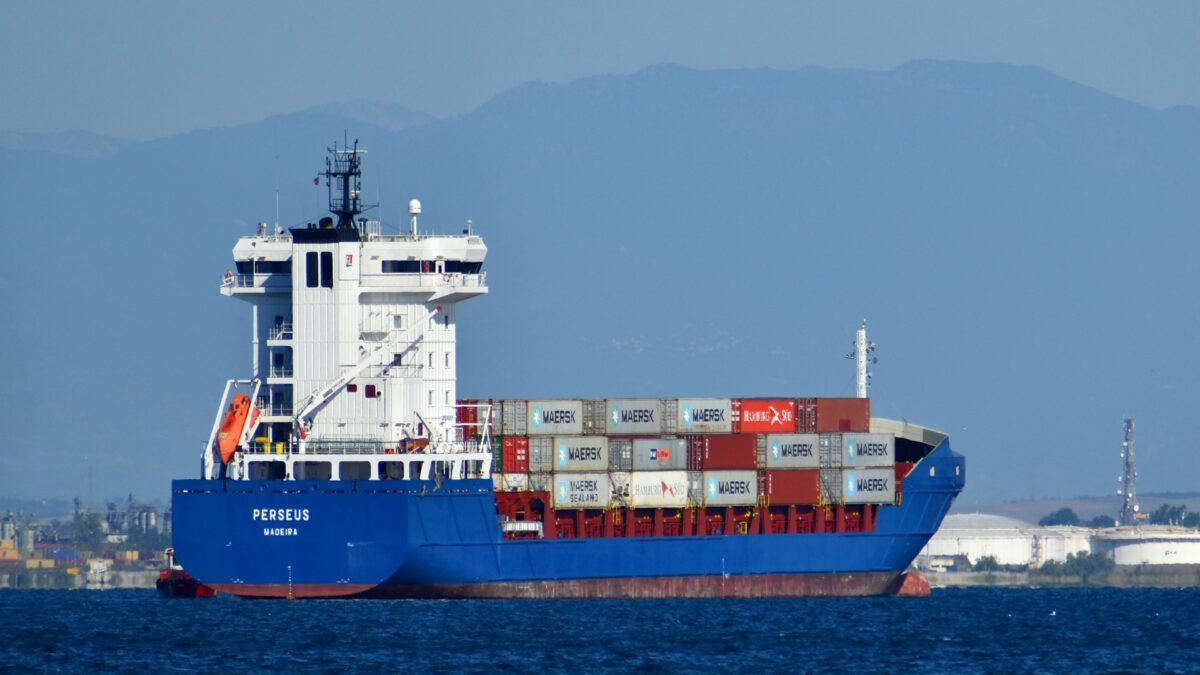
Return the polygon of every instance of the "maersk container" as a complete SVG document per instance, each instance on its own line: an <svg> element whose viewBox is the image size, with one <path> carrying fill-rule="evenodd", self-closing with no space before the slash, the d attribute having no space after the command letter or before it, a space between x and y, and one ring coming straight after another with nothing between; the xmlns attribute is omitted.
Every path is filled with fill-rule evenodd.
<svg viewBox="0 0 1200 675"><path fill-rule="evenodd" d="M685 439L673 438L667 439L634 439L632 446L632 469L636 471L657 470L687 470L687 449Z"/></svg>
<svg viewBox="0 0 1200 675"><path fill-rule="evenodd" d="M606 404L606 434L611 435L653 435L667 432L663 401L659 399L607 399Z"/></svg>
<svg viewBox="0 0 1200 675"><path fill-rule="evenodd" d="M831 503L860 504L889 504L895 502L895 478L894 467L862 469L853 468L841 469L822 469L821 474L822 492L825 500Z"/></svg>
<svg viewBox="0 0 1200 675"><path fill-rule="evenodd" d="M732 408L733 428L734 433L783 433L796 431L795 401L782 399L733 399L731 403Z"/></svg>
<svg viewBox="0 0 1200 675"><path fill-rule="evenodd" d="M581 435L583 431L582 417L583 401L576 399L560 399L556 400L529 400L528 405L528 435Z"/></svg>
<svg viewBox="0 0 1200 675"><path fill-rule="evenodd" d="M704 471L704 506L744 506L757 504L758 493L758 476L756 471L750 470L728 470L724 471Z"/></svg>
<svg viewBox="0 0 1200 675"><path fill-rule="evenodd" d="M527 431L528 417L528 406L526 400L503 400L498 402L500 410L497 416L499 423L499 435L525 435Z"/></svg>
<svg viewBox="0 0 1200 675"><path fill-rule="evenodd" d="M539 473L550 472L554 470L555 462L555 447L553 437L529 437L529 471Z"/></svg>
<svg viewBox="0 0 1200 675"><path fill-rule="evenodd" d="M609 463L608 467L610 471L622 471L627 472L632 470L632 448L633 442L629 439L607 439L608 443Z"/></svg>
<svg viewBox="0 0 1200 675"><path fill-rule="evenodd" d="M591 473L560 473L555 475L553 481L553 501L555 509L607 508L611 498L611 486L607 473L595 472Z"/></svg>
<svg viewBox="0 0 1200 675"><path fill-rule="evenodd" d="M815 434L771 434L766 436L767 449L765 467L772 469L814 469L820 467L819 454L819 436Z"/></svg>
<svg viewBox="0 0 1200 675"><path fill-rule="evenodd" d="M817 469L789 469L785 470L769 470L762 472L761 482L763 495L769 505L814 505L820 503L821 489L821 471Z"/></svg>
<svg viewBox="0 0 1200 675"><path fill-rule="evenodd" d="M870 432L870 400L865 398L817 398L816 403L816 432L821 433L844 432Z"/></svg>
<svg viewBox="0 0 1200 675"><path fill-rule="evenodd" d="M895 465L895 443L894 436L887 434L846 433L842 437L842 467L851 468L891 467Z"/></svg>
<svg viewBox="0 0 1200 675"><path fill-rule="evenodd" d="M695 455L694 461L690 462L691 468L705 470L721 470L754 469L757 465L757 437L753 434L731 434L727 435L715 434L696 437L692 437L690 448Z"/></svg>
<svg viewBox="0 0 1200 675"><path fill-rule="evenodd" d="M528 476L528 489L531 491L538 491L547 492L552 490L553 474L547 472L531 473Z"/></svg>
<svg viewBox="0 0 1200 675"><path fill-rule="evenodd" d="M630 505L634 508L681 508L688 504L688 488L687 471L635 471L630 474Z"/></svg>
<svg viewBox="0 0 1200 675"><path fill-rule="evenodd" d="M608 438L601 436L560 436L553 438L554 450L554 468L556 472L566 471L570 472L587 471L608 471L609 465Z"/></svg>
<svg viewBox="0 0 1200 675"><path fill-rule="evenodd" d="M678 399L677 432L685 434L727 434L732 432L732 418L731 399L697 398L693 399Z"/></svg>

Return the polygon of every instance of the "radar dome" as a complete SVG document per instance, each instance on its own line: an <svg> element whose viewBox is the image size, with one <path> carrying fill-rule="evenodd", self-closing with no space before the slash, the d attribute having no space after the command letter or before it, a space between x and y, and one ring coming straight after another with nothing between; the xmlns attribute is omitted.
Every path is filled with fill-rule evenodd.
<svg viewBox="0 0 1200 675"><path fill-rule="evenodd" d="M421 212L421 205L420 201L416 199L412 199L409 203L409 213L413 215L420 214Z"/></svg>

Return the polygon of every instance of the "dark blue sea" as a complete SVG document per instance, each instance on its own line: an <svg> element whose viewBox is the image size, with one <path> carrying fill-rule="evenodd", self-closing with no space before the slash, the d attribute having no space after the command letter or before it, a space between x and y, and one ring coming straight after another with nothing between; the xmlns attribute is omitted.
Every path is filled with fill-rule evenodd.
<svg viewBox="0 0 1200 675"><path fill-rule="evenodd" d="M393 601L250 601L227 597L204 600L162 599L152 591L0 591L0 670L10 672L49 671L153 673L174 672L512 671L523 672L890 672L1200 672L1200 590L1092 589L936 589L932 598L805 599L801 600Z"/></svg>

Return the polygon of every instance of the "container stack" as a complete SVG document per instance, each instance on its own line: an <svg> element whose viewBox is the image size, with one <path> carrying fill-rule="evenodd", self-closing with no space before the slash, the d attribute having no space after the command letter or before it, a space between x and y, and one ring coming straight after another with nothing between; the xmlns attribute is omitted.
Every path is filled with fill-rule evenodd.
<svg viewBox="0 0 1200 675"><path fill-rule="evenodd" d="M518 520L543 518L546 536L616 536L823 531L827 521L870 523L870 506L894 503L898 493L894 436L870 433L868 399L778 399L662 398L658 399L559 399L490 401L493 414L494 485L503 516ZM460 418L469 434L482 434L482 419Z"/></svg>

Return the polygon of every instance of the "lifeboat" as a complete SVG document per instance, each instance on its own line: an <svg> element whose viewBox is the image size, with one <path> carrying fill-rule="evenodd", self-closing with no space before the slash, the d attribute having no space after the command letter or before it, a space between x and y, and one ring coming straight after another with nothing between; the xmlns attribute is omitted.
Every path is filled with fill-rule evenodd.
<svg viewBox="0 0 1200 675"><path fill-rule="evenodd" d="M220 426L217 441L222 462L228 464L236 450L252 406L249 398L246 394L238 393L233 398ZM254 410L252 420L257 421L258 411Z"/></svg>

